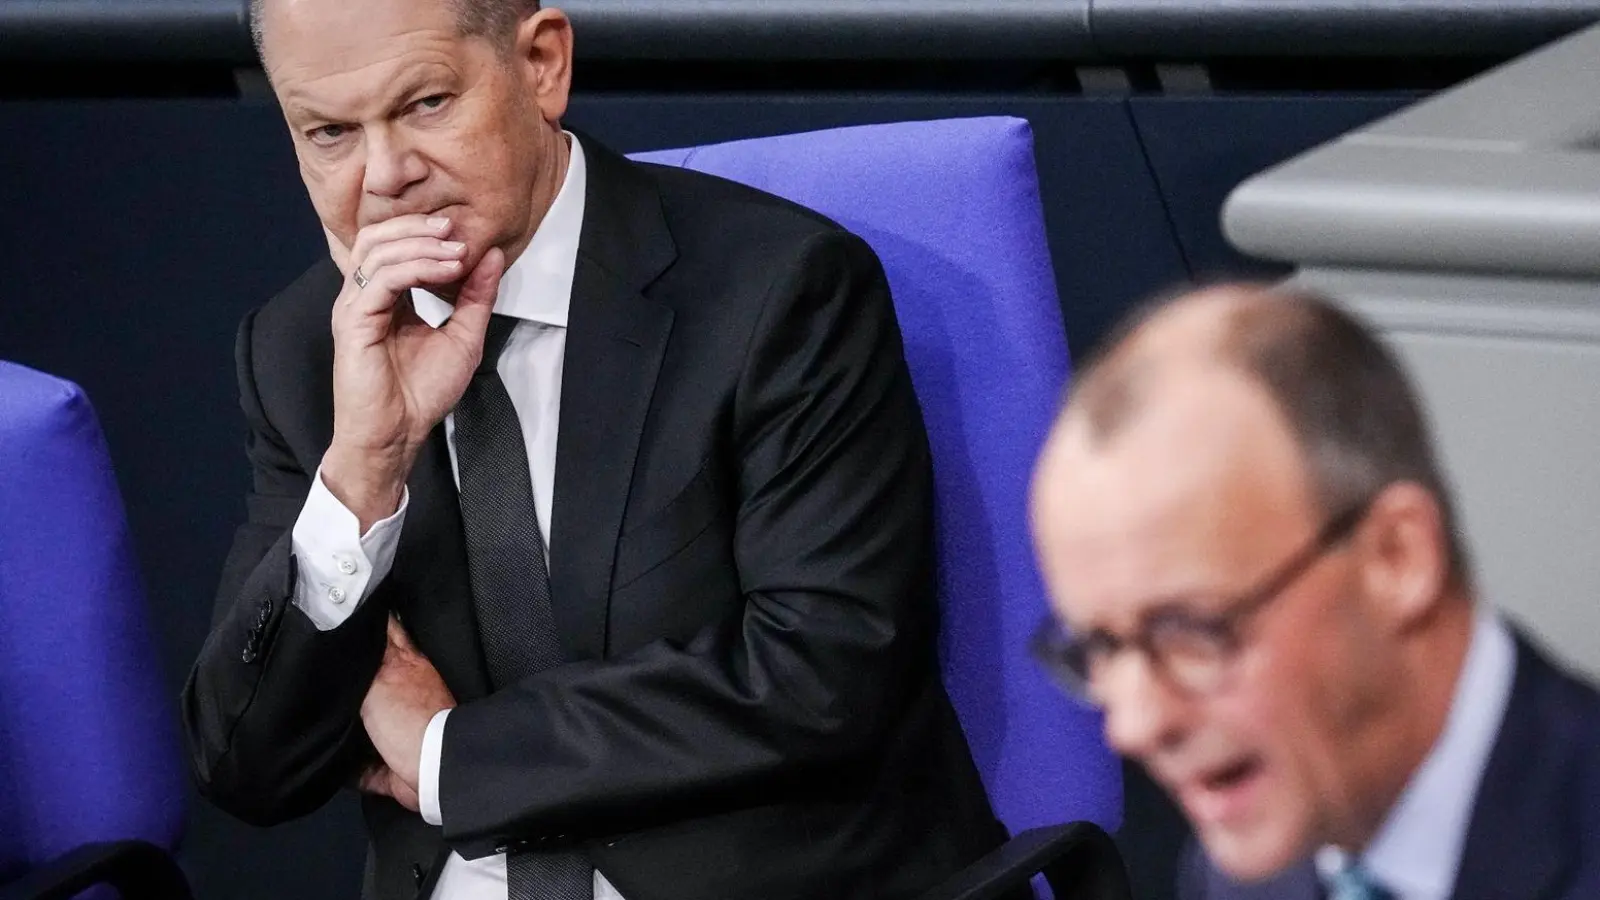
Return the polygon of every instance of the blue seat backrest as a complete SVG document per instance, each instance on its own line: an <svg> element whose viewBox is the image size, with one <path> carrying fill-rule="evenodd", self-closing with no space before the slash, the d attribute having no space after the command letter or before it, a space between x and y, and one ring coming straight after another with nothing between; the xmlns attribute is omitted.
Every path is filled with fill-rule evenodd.
<svg viewBox="0 0 1600 900"><path fill-rule="evenodd" d="M86 842L143 838L172 850L181 830L187 788L177 738L175 699L162 676L118 486L93 408L75 384L0 361L0 883Z"/></svg>
<svg viewBox="0 0 1600 900"><path fill-rule="evenodd" d="M635 159L696 169L753 186L817 210L867 240L884 263L906 344L907 358L930 435L936 480L944 677L997 812L1013 831L1082 818L1114 830L1121 821L1121 770L1101 739L1099 716L1060 696L1027 657L1025 644L1047 608L1028 537L1026 500L1031 468L1067 382L1069 360L1045 233L1029 125L1018 118L978 118L865 126L634 155Z"/></svg>

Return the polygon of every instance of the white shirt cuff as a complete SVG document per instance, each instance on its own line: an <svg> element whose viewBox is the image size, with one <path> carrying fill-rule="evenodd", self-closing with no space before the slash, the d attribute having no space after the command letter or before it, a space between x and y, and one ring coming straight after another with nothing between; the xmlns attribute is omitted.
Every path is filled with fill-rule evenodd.
<svg viewBox="0 0 1600 900"><path fill-rule="evenodd" d="M292 530L292 550L299 568L293 603L322 631L332 630L346 621L373 588L387 576L392 567L409 498L408 490L404 492L396 513L374 524L365 535L359 534L359 520L326 487L319 469L305 504Z"/></svg>
<svg viewBox="0 0 1600 900"><path fill-rule="evenodd" d="M442 759L442 746L445 723L451 710L445 709L435 714L426 729L423 742L419 770L418 796L420 811L424 821L433 826L442 826L442 813L439 795L439 782Z"/></svg>

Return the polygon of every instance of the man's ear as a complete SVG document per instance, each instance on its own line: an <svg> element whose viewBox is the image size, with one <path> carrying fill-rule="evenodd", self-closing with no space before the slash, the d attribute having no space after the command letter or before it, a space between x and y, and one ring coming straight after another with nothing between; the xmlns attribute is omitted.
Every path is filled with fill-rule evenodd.
<svg viewBox="0 0 1600 900"><path fill-rule="evenodd" d="M1384 488L1372 502L1365 518L1354 539L1365 593L1377 611L1396 631L1405 631L1432 612L1444 593L1450 576L1451 559L1441 506L1432 491L1415 482L1399 482Z"/></svg>
<svg viewBox="0 0 1600 900"><path fill-rule="evenodd" d="M571 23L563 11L553 8L546 8L525 19L518 25L515 37L514 52L530 90L546 121L555 124L565 115L570 95L574 44Z"/></svg>

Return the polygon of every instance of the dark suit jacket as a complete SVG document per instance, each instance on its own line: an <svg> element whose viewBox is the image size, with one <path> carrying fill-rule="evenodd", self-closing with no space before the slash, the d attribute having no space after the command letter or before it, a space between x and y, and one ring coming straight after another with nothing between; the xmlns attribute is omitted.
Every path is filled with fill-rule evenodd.
<svg viewBox="0 0 1600 900"><path fill-rule="evenodd" d="M1532 642L1518 634L1515 678L1505 717L1481 779L1464 847L1452 900L1593 900L1600 897L1600 693L1556 668ZM1181 868L1179 894L1185 900L1317 900L1323 893L1313 866L1307 862L1267 882L1245 885L1232 882L1205 862L1203 854L1191 847Z"/></svg>
<svg viewBox="0 0 1600 900"><path fill-rule="evenodd" d="M358 707L383 655L385 615L394 610L460 701L446 728L441 771L442 833L387 799L364 798L377 896L403 898L418 891L412 868L435 869L446 843L471 859L500 849L578 844L629 900L910 898L1002 840L936 670L930 459L883 273L867 245L816 214L743 186L688 171L634 164L585 139L590 174L567 335L551 532L552 603L566 664L491 693L470 594L457 496L441 427L409 478L410 504L392 573L342 627L322 634L292 603L291 531L332 432L330 310L341 276L323 262L242 323L236 352L254 484L221 581L213 628L185 687L182 710L195 773L206 797L249 823L279 823L318 809L371 758Z"/></svg>

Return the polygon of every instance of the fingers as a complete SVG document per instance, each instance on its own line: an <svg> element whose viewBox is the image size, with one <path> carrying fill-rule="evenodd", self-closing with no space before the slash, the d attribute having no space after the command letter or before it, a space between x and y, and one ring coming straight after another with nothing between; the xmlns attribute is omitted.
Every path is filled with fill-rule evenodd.
<svg viewBox="0 0 1600 900"><path fill-rule="evenodd" d="M415 652L403 627L394 615L390 614L387 620L386 643L383 660L363 703L363 716L368 713L368 703L374 700L374 695L380 684L392 678L395 668L407 664L407 655Z"/></svg>
<svg viewBox="0 0 1600 900"><path fill-rule="evenodd" d="M390 798L413 812L421 811L417 789L397 776L391 768L382 762L378 762L371 765L358 776L357 787L361 792Z"/></svg>
<svg viewBox="0 0 1600 900"><path fill-rule="evenodd" d="M407 633L397 617L391 614L388 619L387 628L387 633L389 645L402 651L415 652L415 649Z"/></svg>
<svg viewBox="0 0 1600 900"><path fill-rule="evenodd" d="M392 782L390 797L402 806L413 813L420 812L419 794L416 789L395 778Z"/></svg>
<svg viewBox="0 0 1600 900"><path fill-rule="evenodd" d="M424 258L392 264L379 269L369 275L369 285L379 291L363 290L358 298L369 296L375 293L397 294L410 288L425 285L442 285L457 281L462 277L462 262L457 259L440 260Z"/></svg>
<svg viewBox="0 0 1600 900"><path fill-rule="evenodd" d="M506 268L504 251L497 247L491 247L482 257L458 290L453 314L443 327L444 331L460 337L477 346L481 346L498 294L500 282Z"/></svg>
<svg viewBox="0 0 1600 900"><path fill-rule="evenodd" d="M378 271L385 267L419 259L430 259L442 261L461 260L466 250L466 244L432 237L410 237L375 245L366 255L361 266L363 274L370 279Z"/></svg>
<svg viewBox="0 0 1600 900"><path fill-rule="evenodd" d="M422 258L397 263L366 273L369 283L352 293L347 292L345 304L349 312L358 317L386 315L392 310L400 294L415 287L448 285L461 279L462 263L457 259L440 259Z"/></svg>
<svg viewBox="0 0 1600 900"><path fill-rule="evenodd" d="M491 247L477 263L459 290L457 300L459 304L485 305L492 307L498 295L499 284L505 271L505 253L498 247Z"/></svg>
<svg viewBox="0 0 1600 900"><path fill-rule="evenodd" d="M333 232L324 226L323 231L330 252L330 256L342 273L348 277L351 271L350 251Z"/></svg>
<svg viewBox="0 0 1600 900"><path fill-rule="evenodd" d="M393 309L400 293L415 287L449 284L461 280L463 262L467 249L464 242L445 240L452 226L448 218L411 215L383 221L362 229L341 268L348 277L359 270L367 282L363 287L349 278L334 311L337 322L340 308L348 308L357 318L388 315ZM339 246L337 238L325 229L331 248Z"/></svg>
<svg viewBox="0 0 1600 900"><path fill-rule="evenodd" d="M458 242L445 242L453 226L449 218L440 216L429 217L418 214L398 217L373 224L359 231L352 245L347 247L338 236L324 225L323 232L330 256L343 274L348 277L359 268L366 277L374 268L403 259L427 256L443 259L462 256L466 247ZM387 245L421 240L420 249L414 246L408 255L383 250Z"/></svg>
<svg viewBox="0 0 1600 900"><path fill-rule="evenodd" d="M357 786L361 792L386 796L390 794L389 782L392 774L387 765L380 762L369 766L358 775Z"/></svg>
<svg viewBox="0 0 1600 900"><path fill-rule="evenodd" d="M359 232L350 250L349 259L370 278L371 268L366 262L379 246L413 238L429 238L441 241L448 236L451 228L450 219L443 217L426 217L422 215L407 215L375 223L364 228Z"/></svg>

